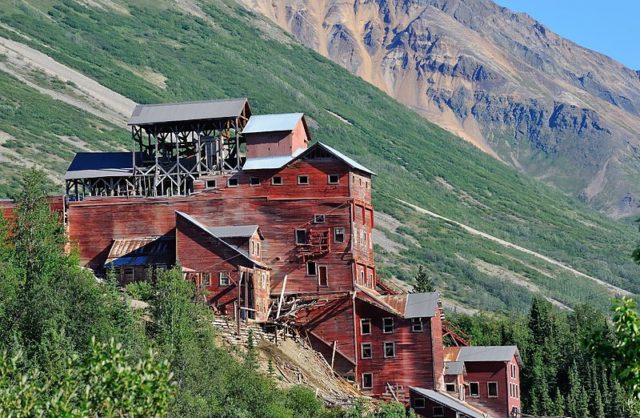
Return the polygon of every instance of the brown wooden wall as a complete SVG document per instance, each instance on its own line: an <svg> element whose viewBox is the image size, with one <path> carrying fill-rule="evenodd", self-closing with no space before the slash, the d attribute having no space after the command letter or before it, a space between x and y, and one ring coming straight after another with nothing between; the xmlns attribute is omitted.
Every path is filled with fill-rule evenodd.
<svg viewBox="0 0 640 418"><path fill-rule="evenodd" d="M292 132L270 132L246 134L247 154L247 158L278 156L290 156L299 149L307 149L308 139L301 119Z"/></svg>

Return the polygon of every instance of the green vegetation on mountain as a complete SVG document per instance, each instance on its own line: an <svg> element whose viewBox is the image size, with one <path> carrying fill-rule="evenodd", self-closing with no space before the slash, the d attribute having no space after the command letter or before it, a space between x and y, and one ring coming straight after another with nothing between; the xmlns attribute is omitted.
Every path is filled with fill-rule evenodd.
<svg viewBox="0 0 640 418"><path fill-rule="evenodd" d="M421 118L375 88L313 52L302 47L267 23L230 0L212 0L199 3L201 17L188 14L169 1L110 1L98 8L72 0L29 2L11 0L0 4L0 36L24 43L81 72L105 86L136 101L144 103L249 96L255 113L302 111L309 115L313 137L345 151L378 173L374 196L376 208L403 222L395 231L381 224L381 231L403 246L380 248L380 272L410 280L418 263L426 263L427 273L447 296L473 308L526 311L536 293L568 306L589 303L606 310L608 296L603 286L563 270L531 256L482 239L448 223L421 215L394 200L399 198L573 266L579 270L635 293L640 290L640 270L628 257L636 241L632 226L612 221L555 190L527 178ZM83 141L91 150L121 148L127 141L127 130L45 96L7 74L0 72L0 133L10 134L1 146L60 173L74 151L73 141ZM5 191L14 188L17 160L0 161L0 169ZM142 75L146 70L166 78L162 84ZM45 78L42 82L66 88Z"/></svg>

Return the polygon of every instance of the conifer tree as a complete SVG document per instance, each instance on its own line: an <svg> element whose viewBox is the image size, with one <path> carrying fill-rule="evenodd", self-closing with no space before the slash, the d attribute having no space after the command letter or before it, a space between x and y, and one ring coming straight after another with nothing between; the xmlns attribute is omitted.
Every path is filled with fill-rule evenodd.
<svg viewBox="0 0 640 418"><path fill-rule="evenodd" d="M435 286L433 280L428 276L427 272L421 264L418 268L418 272L415 276L415 280L416 284L414 286L414 293L427 293L435 291Z"/></svg>

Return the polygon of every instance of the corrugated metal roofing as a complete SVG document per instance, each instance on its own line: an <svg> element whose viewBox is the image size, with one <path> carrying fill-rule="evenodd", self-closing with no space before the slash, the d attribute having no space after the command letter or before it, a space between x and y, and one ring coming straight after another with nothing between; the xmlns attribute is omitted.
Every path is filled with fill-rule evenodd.
<svg viewBox="0 0 640 418"><path fill-rule="evenodd" d="M158 263L167 263L171 249L172 240L162 237L133 237L135 238L116 239L113 243L104 266L143 266Z"/></svg>
<svg viewBox="0 0 640 418"><path fill-rule="evenodd" d="M247 134L269 132L292 131L303 117L304 113L288 113L286 114L252 115L242 132L243 134Z"/></svg>
<svg viewBox="0 0 640 418"><path fill-rule="evenodd" d="M405 318L432 317L436 315L438 304L439 294L435 292L430 293L416 293L408 294L404 314Z"/></svg>
<svg viewBox="0 0 640 418"><path fill-rule="evenodd" d="M244 170L257 170L274 169L278 169L288 164L295 157L287 156L278 156L274 157L270 157L248 158L245 162L242 168Z"/></svg>
<svg viewBox="0 0 640 418"><path fill-rule="evenodd" d="M458 400L449 396L433 390L414 387L409 388L419 395L429 399L434 402L472 418L485 418L487 415L475 410Z"/></svg>
<svg viewBox="0 0 640 418"><path fill-rule="evenodd" d="M344 154L325 144L318 142L319 145L346 163L351 167L358 170L368 173L375 176L375 173L359 163Z"/></svg>
<svg viewBox="0 0 640 418"><path fill-rule="evenodd" d="M520 355L517 346L469 346L467 347L460 347L460 349L457 360L465 362L497 362L510 361L515 355L520 362Z"/></svg>
<svg viewBox="0 0 640 418"><path fill-rule="evenodd" d="M198 120L204 120L234 118L240 116L245 106L248 102L247 98L237 98L233 99L228 99L190 102L161 104L139 105L136 106L127 125L147 125L161 123Z"/></svg>
<svg viewBox="0 0 640 418"><path fill-rule="evenodd" d="M89 178L112 177L129 177L133 175L133 164L131 152L78 152L75 156L65 174L64 179L67 180ZM135 158L139 158L138 152Z"/></svg>
<svg viewBox="0 0 640 418"><path fill-rule="evenodd" d="M234 226L212 227L207 227L208 231L214 235L220 238L225 238L238 237L249 238L259 229L259 225L232 225Z"/></svg>
<svg viewBox="0 0 640 418"><path fill-rule="evenodd" d="M445 367L444 370L444 375L461 375L463 374L465 369L464 366L464 362L458 361L450 361L444 363Z"/></svg>

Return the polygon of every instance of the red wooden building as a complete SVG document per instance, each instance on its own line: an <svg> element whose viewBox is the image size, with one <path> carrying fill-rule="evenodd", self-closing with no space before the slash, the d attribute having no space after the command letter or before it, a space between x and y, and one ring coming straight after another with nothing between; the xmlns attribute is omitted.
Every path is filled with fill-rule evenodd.
<svg viewBox="0 0 640 418"><path fill-rule="evenodd" d="M202 289L213 309L225 315L262 322L285 322L298 328L337 371L372 396L408 400L418 390L431 392L463 402L470 375L485 387L489 378L499 380L498 399L502 402L506 385L517 384L517 378L496 369L484 381L483 368L460 348L460 357L445 363L442 311L438 293L396 294L377 280L372 238L374 215L371 197L373 172L339 151L319 142L309 145L311 140L305 117L300 113L252 116L247 98L230 100L137 106L130 121L134 148L128 153L77 153L66 174L65 218L71 243L77 247L83 263L101 275L111 268L123 283L153 278L157 271L179 263L186 277ZM519 405L515 398L496 406L499 402L480 402L481 396L475 403L499 414ZM452 381L458 394L448 393Z"/></svg>

